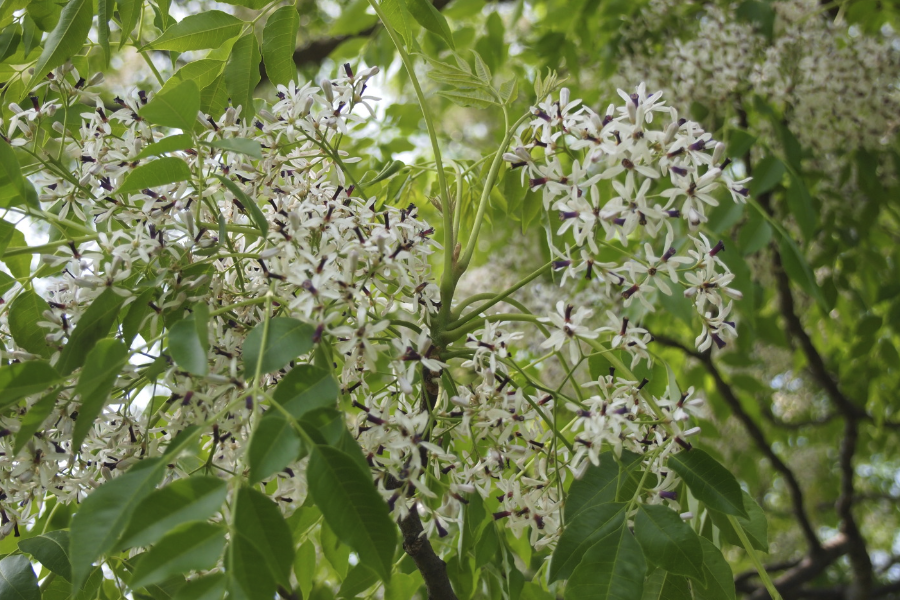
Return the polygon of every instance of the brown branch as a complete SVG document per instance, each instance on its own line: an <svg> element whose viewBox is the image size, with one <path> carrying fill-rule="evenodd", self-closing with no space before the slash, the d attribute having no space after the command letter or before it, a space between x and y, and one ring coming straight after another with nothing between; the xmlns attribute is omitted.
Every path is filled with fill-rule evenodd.
<svg viewBox="0 0 900 600"><path fill-rule="evenodd" d="M850 546L845 535L839 535L823 544L820 552L806 556L794 567L788 570L784 574L773 581L778 590L786 600L797 598L797 594L804 584L816 578L828 567L845 554L846 554ZM770 596L765 588L761 586L749 596L749 600L768 600Z"/></svg>
<svg viewBox="0 0 900 600"><path fill-rule="evenodd" d="M746 411L732 388L723 378L708 351L703 353L697 352L672 339L662 336L655 336L655 340L665 346L676 348L699 361L713 378L717 389L736 417L740 420L758 448L769 461L775 470L783 476L791 497L794 513L806 540L811 556L821 552L821 545L806 512L802 490L793 472L772 449L760 427Z"/></svg>
<svg viewBox="0 0 900 600"><path fill-rule="evenodd" d="M400 527L403 537L403 548L411 556L422 575L426 585L429 600L457 600L448 576L445 562L437 556L426 536L418 512L417 504L410 508L409 516L400 521Z"/></svg>

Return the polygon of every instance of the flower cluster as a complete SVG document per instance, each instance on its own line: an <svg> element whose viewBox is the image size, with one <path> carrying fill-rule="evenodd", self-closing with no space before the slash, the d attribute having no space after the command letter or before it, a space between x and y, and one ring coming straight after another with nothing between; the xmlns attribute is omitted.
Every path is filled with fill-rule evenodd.
<svg viewBox="0 0 900 600"><path fill-rule="evenodd" d="M599 459L601 447L637 453L652 472L696 430L684 424L697 402L689 396L652 398L641 383L614 372L574 389L546 387L518 363L524 334L476 307L460 315L449 349L435 343L443 301L428 261L438 245L415 205L395 206L367 193L345 167L358 160L339 148L373 113L365 87L377 68L355 73L347 65L341 76L315 84L278 86L278 101L251 117L231 106L219 117L201 113L194 147L167 151L192 173L189 179L129 192L119 192L134 170L159 159L147 150L172 132L149 124L140 114L153 95L138 90L115 98L120 108L111 112L101 103L83 114L76 136L60 136L71 172L50 165L32 177L50 222L74 238L47 244L43 298L19 285L6 296L8 306L23 298L46 307L39 323L47 348L19 346L8 311L0 312L0 332L8 343L4 358L27 362L41 353L55 365L92 303L120 297L125 319L113 333L129 343L128 359L109 398L78 449L72 437L85 401L75 385L60 386L41 429L18 450L13 444L41 398L33 397L0 424L1 511L5 534L34 516L48 496L69 504L149 455L190 424L203 427L205 464L180 461L170 466L170 480L201 469L220 474L246 474L248 440L273 401L267 392L293 368L322 360L334 366L350 431L362 449L376 483L396 518L418 509L428 531L444 537L474 493L499 502L495 514L539 548L556 543L565 481ZM542 349L571 365L570 377L585 360L584 343L596 343L648 360L649 332L615 312L636 301L650 309L656 293L683 293L695 303L704 323L698 346L722 345L735 332L725 297L739 297L719 256L723 248L697 233L720 190L739 202L746 196L745 181L732 179L720 145L695 123L681 117L642 85L601 116L568 97L566 90L532 109L533 120L506 156L559 219L556 270L591 283L609 311L602 326L592 323L593 310L561 302L550 316L517 315L545 333ZM315 349L279 371L257 377L242 368L242 350L252 328L272 317L294 317L312 325ZM198 311L208 314L206 368L187 371L171 357L169 331L183 318ZM274 476L274 496L288 512L306 498L305 458ZM13 146L30 139L51 110L36 103L33 109L12 108L17 115L8 131ZM57 69L49 85L71 104L97 98L74 71ZM660 477L658 487L643 492L655 501L671 500L672 477ZM618 263L599 254L619 242L629 258ZM241 153L235 139L257 143L261 159ZM451 360L469 375L458 381L449 367ZM675 237L684 235L691 248L679 254Z"/></svg>

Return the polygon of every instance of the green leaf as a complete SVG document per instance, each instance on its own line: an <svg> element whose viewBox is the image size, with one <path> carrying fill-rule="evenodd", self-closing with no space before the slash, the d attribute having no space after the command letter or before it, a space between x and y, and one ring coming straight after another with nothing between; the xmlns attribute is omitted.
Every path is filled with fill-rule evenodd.
<svg viewBox="0 0 900 600"><path fill-rule="evenodd" d="M124 299L114 292L112 288L107 288L91 303L79 321L62 352L56 367L61 376L65 376L84 364L87 354L101 338L106 337L115 322Z"/></svg>
<svg viewBox="0 0 900 600"><path fill-rule="evenodd" d="M564 508L564 515L567 522L573 519L582 511L594 506L615 502L619 500L630 500L631 494L621 492L630 479L634 479L634 472L640 465L640 456L626 451L622 455L621 462L617 462L615 455L612 451L605 451L599 455L599 466L589 465L581 479L573 481L568 492Z"/></svg>
<svg viewBox="0 0 900 600"><path fill-rule="evenodd" d="M737 520L746 534L753 547L764 552L769 552L768 541L768 527L765 513L750 495L742 491L743 505L749 516L748 518L737 516ZM740 547L744 547L726 515L715 511L710 511L713 522L721 531L722 538L725 542Z"/></svg>
<svg viewBox="0 0 900 600"><path fill-rule="evenodd" d="M166 463L163 458L150 458L139 462L124 474L105 483L91 493L80 505L71 522L70 556L72 560L73 587L80 588L90 571L92 562L114 548L117 538L126 526L139 503L150 494L163 477Z"/></svg>
<svg viewBox="0 0 900 600"><path fill-rule="evenodd" d="M390 579L397 538L396 527L390 515L387 505L375 488L371 480L348 455L331 447L319 445L313 449L307 472L307 479L311 496L322 512L327 523L339 539L355 550L359 556L361 562L377 573L385 583Z"/></svg>
<svg viewBox="0 0 900 600"><path fill-rule="evenodd" d="M242 116L248 122L256 113L253 103L253 94L261 79L259 66L261 57L259 46L255 35L252 31L243 36L234 44L231 55L224 69L225 84L230 98L234 105L243 107Z"/></svg>
<svg viewBox="0 0 900 600"><path fill-rule="evenodd" d="M418 23L423 27L441 37L448 45L451 49L455 49L451 30L445 18L432 4L429 0L399 0L405 1L409 12Z"/></svg>
<svg viewBox="0 0 900 600"><path fill-rule="evenodd" d="M41 429L44 422L54 409L59 393L58 389L48 394L32 405L28 412L21 420L19 430L16 435L13 454L17 456L20 451L36 432ZM33 360L23 364L34 364Z"/></svg>
<svg viewBox="0 0 900 600"><path fill-rule="evenodd" d="M109 21L112 15L115 0L98 0L97 21L98 37L98 41L103 51L104 67L108 69L110 62L110 54L109 33L110 35Z"/></svg>
<svg viewBox="0 0 900 600"><path fill-rule="evenodd" d="M13 404L25 396L42 392L52 386L59 378L57 371L46 362L41 360L30 360L30 361L15 363L0 367L0 409Z"/></svg>
<svg viewBox="0 0 900 600"><path fill-rule="evenodd" d="M453 103L463 107L470 107L482 109L498 104L496 99L489 93L476 89L466 90L444 91L439 92L440 95L452 101Z"/></svg>
<svg viewBox="0 0 900 600"><path fill-rule="evenodd" d="M196 314L192 314L172 325L169 330L168 341L168 351L179 367L194 375L205 376L208 372L209 361L207 355L208 339L201 339L201 332L205 334L206 324L199 324Z"/></svg>
<svg viewBox="0 0 900 600"><path fill-rule="evenodd" d="M549 582L568 578L573 572L581 561L587 551L602 539L607 537L611 532L620 528L624 522L626 503L604 503L590 506L578 513L576 517L567 523L552 556L549 571Z"/></svg>
<svg viewBox="0 0 900 600"><path fill-rule="evenodd" d="M811 268L797 244L791 237L781 234L779 244L780 254L783 269L793 283L797 285L816 301L826 314L831 308L826 300Z"/></svg>
<svg viewBox="0 0 900 600"><path fill-rule="evenodd" d="M234 537L251 546L263 559L274 580L285 586L289 585L289 577L294 557L294 548L290 530L277 505L267 496L251 488L243 487L238 491L234 513Z"/></svg>
<svg viewBox="0 0 900 600"><path fill-rule="evenodd" d="M258 426L251 439L248 451L248 461L250 468L249 480L251 484L257 483L270 476L281 471L290 463L298 458L301 448L301 440L290 422L275 410L270 410L260 421Z"/></svg>
<svg viewBox="0 0 900 600"><path fill-rule="evenodd" d="M241 204L250 217L261 231L264 238L268 235L268 222L264 215L257 205L239 186L229 179L221 175L215 175Z"/></svg>
<svg viewBox="0 0 900 600"><path fill-rule="evenodd" d="M703 558L703 551L697 534L675 511L663 505L640 505L634 523L635 536L643 551L645 558L651 563L674 574L687 576L703 582L702 562Z"/></svg>
<svg viewBox="0 0 900 600"><path fill-rule="evenodd" d="M257 325L246 338L242 351L245 373L247 377L252 377L259 370L260 374L269 373L280 369L313 347L313 336L315 332L313 327L296 319L285 317L277 317ZM266 343L263 348L263 337Z"/></svg>
<svg viewBox="0 0 900 600"><path fill-rule="evenodd" d="M85 364L72 396L80 396L80 406L72 437L72 452L77 453L80 449L81 445L93 426L95 420L101 413L116 381L128 359L128 350L121 341L114 339L102 339L87 354Z"/></svg>
<svg viewBox="0 0 900 600"><path fill-rule="evenodd" d="M51 70L61 65L72 56L80 51L90 31L93 19L93 3L89 0L69 0L63 8L59 21L44 43L44 48L34 68L34 73L25 89L30 90L43 80Z"/></svg>
<svg viewBox="0 0 900 600"><path fill-rule="evenodd" d="M217 48L230 39L238 36L245 25L245 22L227 13L216 10L208 10L198 14L189 16L165 30L161 35L148 45L144 49L165 50L181 52L206 49Z"/></svg>
<svg viewBox="0 0 900 600"><path fill-rule="evenodd" d="M40 45L42 35L35 22L28 14L24 14L21 21L23 32L22 36L23 44L23 49L24 55L27 59L34 49Z"/></svg>
<svg viewBox="0 0 900 600"><path fill-rule="evenodd" d="M274 400L280 404L295 418L299 418L305 413L318 408L333 408L340 391L336 382L330 371L310 365L296 365L278 384L273 394Z"/></svg>
<svg viewBox="0 0 900 600"><path fill-rule="evenodd" d="M695 600L735 600L735 588L733 574L730 567L717 547L706 538L700 538L703 551L703 570L705 578L705 586L696 581L692 586Z"/></svg>
<svg viewBox="0 0 900 600"><path fill-rule="evenodd" d="M315 574L316 566L316 550L311 540L307 539L298 549L295 557L294 566L294 573L298 582L298 587L302 594L302 598L308 598L313 586L313 578Z"/></svg>
<svg viewBox="0 0 900 600"><path fill-rule="evenodd" d="M195 522L183 526L168 534L143 555L137 563L129 586L134 589L160 583L172 576L196 570L210 569L216 565L225 545L225 531L221 526L205 522Z"/></svg>
<svg viewBox="0 0 900 600"><path fill-rule="evenodd" d="M228 103L228 94L226 88L225 79L224 75L219 75L207 86L201 90L201 110L217 117L222 115L226 110Z"/></svg>
<svg viewBox="0 0 900 600"><path fill-rule="evenodd" d="M732 473L701 449L694 449L670 455L667 464L673 470L682 478L696 498L712 509L731 515L747 517L743 504L740 486Z"/></svg>
<svg viewBox="0 0 900 600"><path fill-rule="evenodd" d="M163 86L159 93L162 93L175 88L182 82L190 80L194 82L201 91L214 82L222 72L225 65L225 61L206 58L190 62L179 69Z"/></svg>
<svg viewBox="0 0 900 600"><path fill-rule="evenodd" d="M750 149L757 138L743 130L737 129L731 129L728 133L727 156L733 159L744 159L746 154L750 151Z"/></svg>
<svg viewBox="0 0 900 600"><path fill-rule="evenodd" d="M225 566L229 599L240 600L272 600L276 592L276 583L263 556L243 537L235 536L227 548Z"/></svg>
<svg viewBox="0 0 900 600"><path fill-rule="evenodd" d="M261 144L254 140L242 138L229 138L214 141L210 143L210 146L228 151L243 154L258 159L262 159Z"/></svg>
<svg viewBox="0 0 900 600"><path fill-rule="evenodd" d="M518 84L517 79L514 77L502 84L499 91L502 101L506 104L510 104L516 100L518 95Z"/></svg>
<svg viewBox="0 0 900 600"><path fill-rule="evenodd" d="M30 290L25 290L16 297L9 307L9 330L17 345L30 353L47 358L51 356L53 350L47 343L45 336L47 331L37 324L47 319L42 314L50 309L49 304L35 292Z"/></svg>
<svg viewBox="0 0 900 600"><path fill-rule="evenodd" d="M267 20L263 32L262 54L264 61L268 78L275 85L285 85L297 78L297 68L293 60L293 55L297 42L297 35L299 27L299 16L295 5L280 7Z"/></svg>
<svg viewBox="0 0 900 600"><path fill-rule="evenodd" d="M756 164L753 170L753 179L750 183L749 189L750 193L754 198L771 190L780 183L786 170L784 164L777 158L771 155L764 158Z"/></svg>
<svg viewBox="0 0 900 600"><path fill-rule="evenodd" d="M773 229L765 219L756 211L752 211L748 216L748 220L741 228L739 239L739 245L745 257L746 256L753 254L764 247L770 242L773 235Z"/></svg>
<svg viewBox="0 0 900 600"><path fill-rule="evenodd" d="M27 253L22 253L16 256L8 256L2 259L14 277L21 280L29 278L31 274L30 268L32 260L31 252ZM18 229L13 229L10 234L7 249L11 250L19 248L27 248L28 244L22 231ZM28 183L28 188L33 189L30 183Z"/></svg>
<svg viewBox="0 0 900 600"><path fill-rule="evenodd" d="M155 299L158 291L155 287L150 287L141 292L131 304L122 322L122 338L125 345L129 348L139 333L144 323L145 319L152 309L149 304Z"/></svg>
<svg viewBox="0 0 900 600"><path fill-rule="evenodd" d="M27 193L25 179L22 174L18 160L12 147L5 140L0 140L0 208L6 208L27 203Z"/></svg>
<svg viewBox="0 0 900 600"><path fill-rule="evenodd" d="M16 281L8 274L4 272L0 271L0 298L7 292L15 286Z"/></svg>
<svg viewBox="0 0 900 600"><path fill-rule="evenodd" d="M381 0L380 6L389 24L402 39L407 47L411 46L414 38L412 28L412 16L410 13L405 0Z"/></svg>
<svg viewBox="0 0 900 600"><path fill-rule="evenodd" d="M175 157L164 157L137 167L127 175L124 181L116 193L123 194L133 193L148 188L152 188L188 180L192 177L189 167L182 159Z"/></svg>
<svg viewBox="0 0 900 600"><path fill-rule="evenodd" d="M672 574L662 569L655 569L645 582L643 593L641 600L692 600L691 588L687 579L681 576Z"/></svg>
<svg viewBox="0 0 900 600"><path fill-rule="evenodd" d="M378 582L378 577L375 572L364 565L360 563L352 567L342 582L337 595L338 598L342 598L351 599L364 592L373 585Z"/></svg>
<svg viewBox="0 0 900 600"><path fill-rule="evenodd" d="M154 543L175 527L190 521L205 520L214 515L221 507L225 500L227 489L225 482L215 477L203 476L194 476L175 481L161 489L154 491L139 504L117 548L122 549L138 546L147 546Z"/></svg>
<svg viewBox="0 0 900 600"><path fill-rule="evenodd" d="M598 600L637 599L641 598L646 567L644 558L640 547L626 526L623 525L607 535L585 553L582 560L569 579L564 596L566 600Z"/></svg>
<svg viewBox="0 0 900 600"><path fill-rule="evenodd" d="M123 48L128 41L137 24L138 18L143 5L143 0L117 0L116 3L120 18L121 35L119 45L119 51Z"/></svg>
<svg viewBox="0 0 900 600"><path fill-rule="evenodd" d="M18 545L20 551L30 554L48 570L64 578L68 581L72 579L69 555L69 532L65 530L55 530L34 537L21 540Z"/></svg>
<svg viewBox="0 0 900 600"><path fill-rule="evenodd" d="M192 135L184 133L165 137L158 142L149 145L141 150L141 151L134 159L141 159L186 149L194 147L194 141ZM198 101L199 99L199 91L198 93Z"/></svg>
<svg viewBox="0 0 900 600"><path fill-rule="evenodd" d="M376 175L372 179L368 179L361 182L361 184L366 186L388 179L398 172L398 171L406 166L402 161L395 160L385 164L387 165Z"/></svg>
<svg viewBox="0 0 900 600"><path fill-rule="evenodd" d="M0 597L4 600L41 600L41 594L36 577L29 560L23 555L13 555L0 559Z"/></svg>
<svg viewBox="0 0 900 600"><path fill-rule="evenodd" d="M197 115L200 109L200 91L196 82L186 79L170 90L160 91L144 106L139 111L141 117L153 124L180 129L184 132L189 133L197 123Z"/></svg>
<svg viewBox="0 0 900 600"><path fill-rule="evenodd" d="M802 179L792 173L789 174L790 186L787 190L786 196L789 209L802 233L805 240L810 241L818 230L818 214L813 206L812 199Z"/></svg>
<svg viewBox="0 0 900 600"><path fill-rule="evenodd" d="M222 600L225 593L227 579L225 575L221 573L214 573L189 581L178 590L172 600Z"/></svg>

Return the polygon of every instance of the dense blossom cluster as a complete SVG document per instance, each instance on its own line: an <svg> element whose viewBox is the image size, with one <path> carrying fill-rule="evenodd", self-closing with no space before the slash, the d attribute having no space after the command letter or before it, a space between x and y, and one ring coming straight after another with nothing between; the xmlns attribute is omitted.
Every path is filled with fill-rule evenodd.
<svg viewBox="0 0 900 600"><path fill-rule="evenodd" d="M657 474L667 454L685 446L696 429L684 424L699 402L688 394L652 398L641 382L613 372L594 381L554 389L534 380L515 361L523 332L472 308L466 331L451 348L437 348L430 334L442 302L428 260L438 246L414 205L395 207L370 196L350 179L344 165L355 161L338 146L370 113L365 85L376 69L353 73L348 66L340 77L312 85L278 87L278 101L251 119L232 107L217 119L201 113L199 145L170 153L187 164L192 179L131 193L116 192L135 167L156 159L136 156L170 132L150 125L137 113L152 97L140 90L116 99L121 108L111 113L99 102L83 115L78 137L64 139L72 173L49 167L33 176L42 202L58 225L70 227L73 219L93 226L79 243L61 244L41 260L57 274L45 279L48 308L39 324L52 348L51 364L93 301L110 289L129 306L150 306L114 392L77 454L70 441L82 400L64 387L41 432L15 454L12 442L36 396L0 424L0 463L4 533L29 520L48 495L71 503L143 458L190 424L204 427L208 470L223 474L245 473L247 440L271 401L267 392L286 372L270 373L255 387L241 365L241 350L249 332L268 316L292 316L315 326L315 344L331 349L350 429L366 456L378 486L396 518L417 506L429 532L444 536L472 494L500 499L496 515L541 548L558 539L563 482L598 460L601 447L634 452ZM532 108L533 120L505 156L543 196L544 206L559 214L557 272L590 282L607 318L595 324L592 310L560 302L554 311L532 320L546 336L541 348L577 369L585 360L587 342L622 350L636 362L646 358L650 333L622 316L621 310L636 301L650 310L656 294L682 293L694 301L703 322L698 347L722 346L735 331L729 316L732 277L717 255L724 249L695 231L722 194L739 202L746 196L745 181L732 179L720 143L641 87L601 115L570 99L566 90ZM210 311L208 375L191 375L167 357L166 330L200 304ZM277 474L274 495L288 512L306 496L305 458ZM6 132L14 145L31 139L52 105L36 105L18 113ZM97 98L65 67L49 84L74 102ZM258 141L263 157L257 160L210 144L233 137ZM668 474L643 491L646 501L678 504L670 490L677 482ZM248 209L219 176L225 177L259 204L269 228L263 237ZM6 358L25 361L35 358L10 337L6 311L0 318ZM601 255L601 250L620 243L627 259L618 263ZM455 382L447 361L461 359L467 383ZM171 467L171 479L205 467L180 462Z"/></svg>

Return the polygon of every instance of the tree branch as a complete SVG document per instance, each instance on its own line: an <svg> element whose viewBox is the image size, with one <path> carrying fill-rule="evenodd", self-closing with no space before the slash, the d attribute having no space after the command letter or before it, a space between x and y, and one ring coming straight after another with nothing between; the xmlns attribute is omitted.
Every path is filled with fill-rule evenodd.
<svg viewBox="0 0 900 600"><path fill-rule="evenodd" d="M414 504L410 509L408 516L399 522L403 538L403 548L413 559L425 582L429 600L457 600L448 576L445 562L437 556L426 536L418 512L418 506Z"/></svg>
<svg viewBox="0 0 900 600"><path fill-rule="evenodd" d="M772 449L761 429L745 410L731 386L725 381L715 365L709 352L699 353L672 339L662 336L654 336L656 341L665 346L676 348L699 361L713 378L717 389L734 414L742 423L757 446L770 462L775 470L783 476L789 490L795 515L805 537L811 556L821 552L821 545L805 509L803 493L793 472Z"/></svg>

